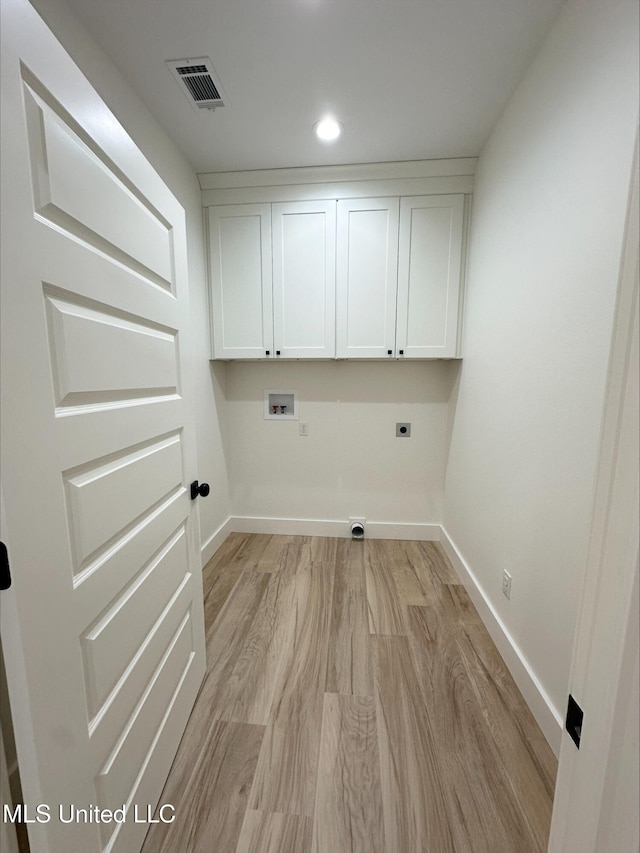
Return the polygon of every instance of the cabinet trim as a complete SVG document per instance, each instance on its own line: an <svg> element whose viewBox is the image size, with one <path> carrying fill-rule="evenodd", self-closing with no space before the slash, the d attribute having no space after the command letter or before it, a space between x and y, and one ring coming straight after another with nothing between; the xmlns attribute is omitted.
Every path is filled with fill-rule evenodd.
<svg viewBox="0 0 640 853"><path fill-rule="evenodd" d="M401 161L365 164L336 165L209 173L199 173L198 178L202 190L209 190L248 187L296 185L316 183L405 179L412 179L474 175L476 169L478 158L447 158L428 160Z"/></svg>
<svg viewBox="0 0 640 853"><path fill-rule="evenodd" d="M372 180L317 182L312 183L219 188L202 190L203 206L259 202L265 203L307 200L363 198L385 196L389 197L452 194L471 194L473 190L473 175L455 175L418 178L397 178Z"/></svg>

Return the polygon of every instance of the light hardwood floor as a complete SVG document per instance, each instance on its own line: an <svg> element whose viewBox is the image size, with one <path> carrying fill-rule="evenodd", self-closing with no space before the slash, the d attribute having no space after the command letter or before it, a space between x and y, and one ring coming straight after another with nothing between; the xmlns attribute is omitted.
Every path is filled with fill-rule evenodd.
<svg viewBox="0 0 640 853"><path fill-rule="evenodd" d="M526 853L546 850L557 762L441 548L436 543L231 534L204 570L208 671L160 802L176 807L174 823L152 825L142 853L478 853Z"/></svg>

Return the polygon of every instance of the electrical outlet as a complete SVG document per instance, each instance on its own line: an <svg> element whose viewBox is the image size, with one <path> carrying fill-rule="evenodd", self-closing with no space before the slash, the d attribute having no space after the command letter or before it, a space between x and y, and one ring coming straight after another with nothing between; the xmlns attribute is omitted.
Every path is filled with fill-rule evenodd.
<svg viewBox="0 0 640 853"><path fill-rule="evenodd" d="M502 592L508 600L511 596L511 589L512 577L508 571L504 570L502 580Z"/></svg>
<svg viewBox="0 0 640 853"><path fill-rule="evenodd" d="M299 435L302 436L308 436L309 434L309 424L305 422L301 422L299 425Z"/></svg>

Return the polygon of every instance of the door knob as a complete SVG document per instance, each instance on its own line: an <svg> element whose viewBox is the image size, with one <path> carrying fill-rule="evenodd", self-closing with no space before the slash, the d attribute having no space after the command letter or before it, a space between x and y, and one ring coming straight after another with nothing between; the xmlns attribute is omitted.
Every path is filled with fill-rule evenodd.
<svg viewBox="0 0 640 853"><path fill-rule="evenodd" d="M191 483L190 492L191 496L191 500L195 500L199 496L205 497L209 494L210 490L209 484L205 483L200 483L196 480Z"/></svg>
<svg viewBox="0 0 640 853"><path fill-rule="evenodd" d="M10 588L11 584L11 576L7 549L5 543L0 542L0 590L5 590Z"/></svg>

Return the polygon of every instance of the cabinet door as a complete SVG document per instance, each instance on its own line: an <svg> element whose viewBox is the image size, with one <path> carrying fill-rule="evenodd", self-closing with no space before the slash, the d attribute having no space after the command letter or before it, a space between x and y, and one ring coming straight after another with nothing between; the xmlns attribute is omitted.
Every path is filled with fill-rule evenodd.
<svg viewBox="0 0 640 853"><path fill-rule="evenodd" d="M274 339L276 354L284 358L333 358L335 354L335 281L336 201L311 201L305 202L272 204L274 323Z"/></svg>
<svg viewBox="0 0 640 853"><path fill-rule="evenodd" d="M209 207L209 242L213 344L213 357L222 359L263 358L273 351L272 278L271 247L271 210L269 204L248 204Z"/></svg>
<svg viewBox="0 0 640 853"><path fill-rule="evenodd" d="M397 340L398 354L411 358L428 358L451 357L456 356L461 267L464 202L463 194L402 198L400 210Z"/></svg>
<svg viewBox="0 0 640 853"><path fill-rule="evenodd" d="M340 200L338 204L336 300L337 304L336 333L336 353L339 358L386 358L395 356L399 198Z"/></svg>

